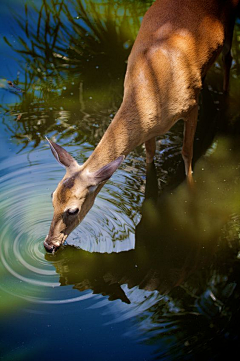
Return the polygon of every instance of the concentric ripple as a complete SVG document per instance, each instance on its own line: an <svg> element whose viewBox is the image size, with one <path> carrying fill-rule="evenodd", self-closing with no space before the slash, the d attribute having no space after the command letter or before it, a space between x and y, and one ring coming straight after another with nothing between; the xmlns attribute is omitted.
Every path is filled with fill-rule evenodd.
<svg viewBox="0 0 240 361"><path fill-rule="evenodd" d="M51 221L53 212L50 195L64 174L64 170L49 156L49 149L45 147L40 150L18 155L13 159L4 160L0 165L1 181L1 194L0 198L1 208L0 241L0 264L1 288L6 294L36 303L51 303L55 304L80 301L93 296L90 290L79 293L69 287L60 287L59 275L56 271L59 261L52 256L51 263L46 257L43 241L48 231ZM129 250L134 248L135 237L134 233L135 225L139 219L138 209L143 196L139 194L137 181L133 179L130 172L127 177L125 170L120 170L104 188L96 200L95 204L83 222L68 239L67 243L91 252L117 252ZM128 187L132 187L131 193L127 191Z"/></svg>

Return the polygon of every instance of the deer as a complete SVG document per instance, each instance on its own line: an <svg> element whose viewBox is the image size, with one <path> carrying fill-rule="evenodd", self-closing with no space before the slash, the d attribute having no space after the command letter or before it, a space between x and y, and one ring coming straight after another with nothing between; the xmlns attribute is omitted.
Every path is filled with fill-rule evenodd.
<svg viewBox="0 0 240 361"><path fill-rule="evenodd" d="M192 167L193 145L198 117L198 101L203 82L207 72L222 51L223 63L223 89L226 93L229 88L229 75L232 62L231 49L236 10L240 0L156 0L144 16L137 36L128 59L124 83L124 92L122 102L115 116L97 146L85 163L81 165L63 148L51 140L47 138L52 152L57 161L66 168L66 173L51 196L54 212L49 232L44 241L44 246L47 252L54 253L63 244L70 233L79 225L93 205L96 197L104 185L122 163L129 152L141 144L145 144L147 164L153 163L156 149L156 137L165 134L179 119L184 121L182 156L184 162L187 184L193 185Z"/></svg>

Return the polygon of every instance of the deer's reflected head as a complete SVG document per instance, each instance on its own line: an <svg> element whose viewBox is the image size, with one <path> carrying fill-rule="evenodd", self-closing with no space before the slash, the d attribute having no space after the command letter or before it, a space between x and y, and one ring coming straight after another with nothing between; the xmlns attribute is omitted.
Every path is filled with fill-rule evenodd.
<svg viewBox="0 0 240 361"><path fill-rule="evenodd" d="M93 172L89 172L88 167L80 166L77 162L67 151L52 141L48 140L53 154L57 161L66 168L66 173L62 180L59 183L56 189L52 194L52 200L54 211L54 213L49 232L45 239L44 244L45 249L49 252L54 252L63 244L67 237L83 219L93 205L95 198L102 186L112 175L122 162L124 158L123 156L120 157L108 164Z"/></svg>

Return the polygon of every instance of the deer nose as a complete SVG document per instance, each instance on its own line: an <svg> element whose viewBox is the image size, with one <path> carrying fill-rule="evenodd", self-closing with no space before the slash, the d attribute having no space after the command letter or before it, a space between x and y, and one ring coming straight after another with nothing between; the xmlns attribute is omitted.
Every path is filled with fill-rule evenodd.
<svg viewBox="0 0 240 361"><path fill-rule="evenodd" d="M47 252L52 253L54 249L53 245L49 245L48 243L44 241L44 246Z"/></svg>
<svg viewBox="0 0 240 361"><path fill-rule="evenodd" d="M45 239L44 244L44 246L47 252L52 253L54 253L59 247L60 249L60 245L49 244L47 241L48 239L48 235Z"/></svg>

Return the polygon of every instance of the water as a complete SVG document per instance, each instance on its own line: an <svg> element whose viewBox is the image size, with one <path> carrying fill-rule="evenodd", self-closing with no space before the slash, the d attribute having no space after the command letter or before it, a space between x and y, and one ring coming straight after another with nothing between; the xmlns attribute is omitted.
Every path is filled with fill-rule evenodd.
<svg viewBox="0 0 240 361"><path fill-rule="evenodd" d="M0 4L2 16L1 32L7 41L1 40L0 94L1 100L0 147L1 203L0 238L0 303L1 323L0 356L2 360L60 359L139 360L196 360L200 359L215 360L232 355L239 345L240 245L239 161L240 157L239 140L240 109L239 104L239 24L234 35L234 66L231 73L231 85L230 98L222 94L222 78L221 59L214 65L207 77L201 97L200 112L194 152L194 172L195 186L192 193L188 192L184 179L181 151L183 123L179 122L166 136L159 139L155 166L146 170L144 148L140 147L133 151L99 194L93 207L81 225L72 233L63 249L53 255L46 254L43 245L52 217L51 193L64 174L64 170L56 163L45 140L45 135L63 145L81 164L87 159L97 144L117 110L121 100L126 60L143 15L149 5L139 1L100 4L87 2L87 10L75 1L56 5L41 0L28 2L9 1L18 14L13 16L7 4Z"/></svg>

